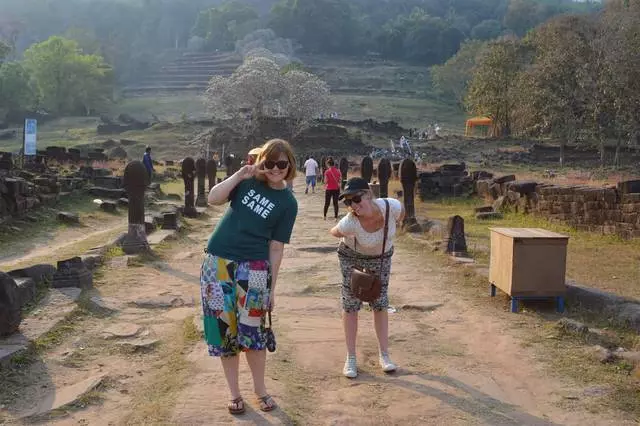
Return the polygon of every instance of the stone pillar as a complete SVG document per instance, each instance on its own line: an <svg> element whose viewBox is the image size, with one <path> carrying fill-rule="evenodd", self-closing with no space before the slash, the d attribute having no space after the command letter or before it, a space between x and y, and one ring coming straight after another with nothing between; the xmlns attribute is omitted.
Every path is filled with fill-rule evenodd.
<svg viewBox="0 0 640 426"><path fill-rule="evenodd" d="M370 183L373 173L373 162L371 157L370 156L366 156L362 159L361 166L361 177L368 183Z"/></svg>
<svg viewBox="0 0 640 426"><path fill-rule="evenodd" d="M18 331L22 318L22 314L18 288L14 279L4 272L0 272L0 336L4 336L12 334Z"/></svg>
<svg viewBox="0 0 640 426"><path fill-rule="evenodd" d="M410 159L406 159L401 162L399 169L400 175L400 179L403 189L403 194L405 213L405 217L403 225L409 232L420 232L421 229L415 217L415 188L417 180L417 169L415 163Z"/></svg>
<svg viewBox="0 0 640 426"><path fill-rule="evenodd" d="M444 241L446 244L446 253L456 256L461 256L467 254L467 249L464 226L464 219L460 216L456 215L449 218L447 223L446 234Z"/></svg>
<svg viewBox="0 0 640 426"><path fill-rule="evenodd" d="M208 207L207 197L205 191L206 161L204 158L199 158L196 162L197 180L198 178L197 196L196 205L199 207Z"/></svg>
<svg viewBox="0 0 640 426"><path fill-rule="evenodd" d="M347 179L348 181L348 173L349 165L348 160L344 157L340 159L339 166L340 171L342 175L342 183L341 188L344 189L344 184L345 186Z"/></svg>
<svg viewBox="0 0 640 426"><path fill-rule="evenodd" d="M227 177L231 176L233 173L233 157L229 155L228 156L224 158L224 163Z"/></svg>
<svg viewBox="0 0 640 426"><path fill-rule="evenodd" d="M217 164L215 160L211 159L209 159L206 164L206 173L208 177L209 187L209 192L216 185L217 181L216 182L217 170Z"/></svg>
<svg viewBox="0 0 640 426"><path fill-rule="evenodd" d="M149 249L148 241L146 237L144 204L145 198L145 191L148 181L148 174L142 162L136 160L129 163L126 167L124 173L124 185L128 198L128 231L122 243L123 251L128 254L135 254Z"/></svg>
<svg viewBox="0 0 640 426"><path fill-rule="evenodd" d="M185 188L185 197L184 216L191 217L197 217L197 212L194 205L195 199L194 189L195 171L196 173L195 161L190 157L186 157L182 163L182 176Z"/></svg>
<svg viewBox="0 0 640 426"><path fill-rule="evenodd" d="M378 177L380 185L380 198L388 198L388 189L389 181L392 175L392 170L390 161L386 157L380 160L378 167Z"/></svg>

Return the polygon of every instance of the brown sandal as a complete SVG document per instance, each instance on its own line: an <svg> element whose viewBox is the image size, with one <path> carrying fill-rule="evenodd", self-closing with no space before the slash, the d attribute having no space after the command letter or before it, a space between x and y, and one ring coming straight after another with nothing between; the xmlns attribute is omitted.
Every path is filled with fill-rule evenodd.
<svg viewBox="0 0 640 426"><path fill-rule="evenodd" d="M235 415L244 414L246 409L245 406L242 396L230 401L228 405L228 409L230 414Z"/></svg>
<svg viewBox="0 0 640 426"><path fill-rule="evenodd" d="M270 395L266 395L258 398L258 402L260 403L260 410L264 412L269 412L275 409L277 406L274 401Z"/></svg>

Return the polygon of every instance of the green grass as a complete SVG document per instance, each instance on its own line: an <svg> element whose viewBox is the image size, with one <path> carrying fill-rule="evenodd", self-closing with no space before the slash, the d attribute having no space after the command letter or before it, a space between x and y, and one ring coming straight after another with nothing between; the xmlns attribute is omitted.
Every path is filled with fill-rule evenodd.
<svg viewBox="0 0 640 426"><path fill-rule="evenodd" d="M210 114L208 114L204 104L202 95L191 93L181 93L177 94L164 96L145 96L124 98L119 102L111 107L109 114L115 117L120 114L125 113L140 119L151 119L152 114L156 115L160 120L174 122L180 121L184 118L195 119L211 118Z"/></svg>

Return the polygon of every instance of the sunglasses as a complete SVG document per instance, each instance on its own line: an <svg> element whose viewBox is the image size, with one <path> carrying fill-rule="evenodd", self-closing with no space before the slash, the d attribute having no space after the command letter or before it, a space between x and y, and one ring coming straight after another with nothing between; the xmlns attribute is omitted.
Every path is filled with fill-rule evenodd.
<svg viewBox="0 0 640 426"><path fill-rule="evenodd" d="M289 165L289 161L274 161L268 160L264 162L264 165L265 169L270 169L268 170L274 169L277 165L277 168L281 170L285 170Z"/></svg>
<svg viewBox="0 0 640 426"><path fill-rule="evenodd" d="M344 204L347 206L351 206L353 203L358 204L362 201L362 194L357 194L350 198L345 198L344 200Z"/></svg>

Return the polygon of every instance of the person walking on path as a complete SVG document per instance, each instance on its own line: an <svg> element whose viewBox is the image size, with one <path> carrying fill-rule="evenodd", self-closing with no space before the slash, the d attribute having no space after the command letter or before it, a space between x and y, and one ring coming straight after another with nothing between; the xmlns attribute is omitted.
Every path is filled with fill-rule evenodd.
<svg viewBox="0 0 640 426"><path fill-rule="evenodd" d="M295 178L296 164L291 147L286 141L275 139L264 144L255 165L246 165L227 179L212 188L208 196L208 202L213 205L231 204L208 240L205 258L201 267L201 294L204 319L204 331L209 355L220 357L231 396L228 411L233 414L245 413L245 404L239 388L239 353L244 352L253 377L254 390L262 411L272 411L276 406L265 386L265 374L267 334L265 327L265 315L275 307L275 290L285 245L289 243L298 210L297 200L287 188L287 183Z"/></svg>
<svg viewBox="0 0 640 426"><path fill-rule="evenodd" d="M357 378L356 343L358 324L358 312L361 308L363 302L355 297L350 287L352 271L355 267L368 270L380 275L381 291L379 298L369 304L373 312L375 329L379 347L379 362L383 371L388 373L395 371L397 367L391 360L388 353L388 290L391 262L394 250L393 241L397 228L401 224L405 214L403 206L398 200L390 198L374 199L366 181L361 178L350 178L340 197L349 208L349 212L330 232L334 237L341 238L338 253L343 280L342 291L343 324L347 349L347 357L342 373L349 378ZM388 226L385 247L383 248L385 237L385 226Z"/></svg>
<svg viewBox="0 0 640 426"><path fill-rule="evenodd" d="M340 186L342 179L341 173L335 166L334 160L330 157L326 162L329 167L324 173L325 193L324 216L324 220L326 220L329 207L331 202L333 202L335 220L338 220L339 206L338 206L340 191Z"/></svg>
<svg viewBox="0 0 640 426"><path fill-rule="evenodd" d="M312 157L308 157L304 164L306 179L306 185L305 194L308 194L309 188L310 184L312 188L312 193L315 193L316 180L318 172L319 166L315 159Z"/></svg>
<svg viewBox="0 0 640 426"><path fill-rule="evenodd" d="M145 150L145 152L143 156L143 164L146 168L149 181L149 183L151 183L152 175L155 170L153 166L153 161L151 157L151 147L147 146Z"/></svg>

